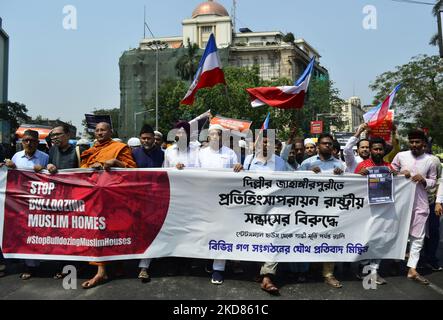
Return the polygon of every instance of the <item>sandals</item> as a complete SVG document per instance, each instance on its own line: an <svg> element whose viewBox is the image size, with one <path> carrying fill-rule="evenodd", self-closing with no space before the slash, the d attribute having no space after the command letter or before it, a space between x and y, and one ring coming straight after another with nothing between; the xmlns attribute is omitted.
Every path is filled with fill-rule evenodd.
<svg viewBox="0 0 443 320"><path fill-rule="evenodd" d="M151 281L150 280L150 276L146 268L142 268L138 276L138 279L142 280L140 281L144 283Z"/></svg>
<svg viewBox="0 0 443 320"><path fill-rule="evenodd" d="M108 281L108 277L106 276L101 277L101 276L96 275L91 279L82 283L83 290L84 289L88 289L93 288L97 286L105 283Z"/></svg>
<svg viewBox="0 0 443 320"><path fill-rule="evenodd" d="M260 286L262 290L272 295L279 295L279 290L273 283L270 277L268 276L264 276Z"/></svg>
<svg viewBox="0 0 443 320"><path fill-rule="evenodd" d="M68 275L67 273L57 272L53 277L53 279L57 280L62 279Z"/></svg>
<svg viewBox="0 0 443 320"><path fill-rule="evenodd" d="M33 275L29 272L24 272L19 275L21 276L19 276L21 280L27 280L31 278L32 276Z"/></svg>
<svg viewBox="0 0 443 320"><path fill-rule="evenodd" d="M417 272L417 274L413 276L409 276L408 274L407 278L410 280L413 280L418 282L419 283L424 285L428 285L430 284L429 280L428 280L419 274Z"/></svg>
<svg viewBox="0 0 443 320"><path fill-rule="evenodd" d="M331 275L332 276L325 277L324 280L325 283L334 288L341 288L342 286L340 282L333 276Z"/></svg>

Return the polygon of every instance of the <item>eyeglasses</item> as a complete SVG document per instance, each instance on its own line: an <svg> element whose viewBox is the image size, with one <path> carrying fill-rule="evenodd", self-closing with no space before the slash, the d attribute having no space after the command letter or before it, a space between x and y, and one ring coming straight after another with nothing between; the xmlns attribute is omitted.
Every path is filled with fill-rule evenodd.
<svg viewBox="0 0 443 320"><path fill-rule="evenodd" d="M329 142L320 142L320 144L325 145L331 145L332 147L333 143Z"/></svg>

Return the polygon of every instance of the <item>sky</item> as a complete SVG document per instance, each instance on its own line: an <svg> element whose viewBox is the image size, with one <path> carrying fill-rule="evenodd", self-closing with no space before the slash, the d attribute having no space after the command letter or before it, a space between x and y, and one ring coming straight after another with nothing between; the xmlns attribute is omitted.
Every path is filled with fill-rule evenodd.
<svg viewBox="0 0 443 320"><path fill-rule="evenodd" d="M182 36L182 20L191 17L192 11L203 0L132 0L128 1L100 0L42 0L38 1L22 0L0 0L0 16L3 20L3 28L10 36L9 87L9 100L26 104L32 117L40 115L46 118L70 121L82 132L81 121L86 113L91 113L94 109L119 107L120 100L118 60L126 49L136 48L143 37L143 9L145 5L147 22L155 37ZM419 54L438 55L438 48L427 45L432 35L437 32L437 23L431 12L433 6L404 3L390 0L237 0L236 28L247 27L254 31L272 31L293 32L296 38L303 38L321 54L320 63L326 68L344 100L354 95L361 97L363 104L372 104L374 94L368 87L380 74L408 62L410 58ZM62 26L67 14L62 11L67 4L75 7L77 18L77 30L67 30ZM364 28L363 23L376 8L376 25L372 24L375 29ZM231 13L233 0L218 0ZM435 0L422 0L431 3Z"/></svg>

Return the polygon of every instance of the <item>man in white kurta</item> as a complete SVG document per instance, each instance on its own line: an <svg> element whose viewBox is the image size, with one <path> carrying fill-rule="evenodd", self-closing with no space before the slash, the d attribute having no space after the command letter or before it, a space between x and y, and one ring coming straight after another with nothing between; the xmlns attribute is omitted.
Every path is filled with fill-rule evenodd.
<svg viewBox="0 0 443 320"><path fill-rule="evenodd" d="M409 269L407 277L412 280L416 280L420 283L427 285L429 281L423 277L415 270L420 257L420 252L423 246L425 234L425 227L429 212L429 206L427 189L434 187L436 183L437 171L434 163L430 155L425 153L426 139L424 132L419 130L411 130L408 135L410 150L398 153L391 164L394 169L404 175L413 182L417 184L409 233L410 247L409 259L407 265Z"/></svg>
<svg viewBox="0 0 443 320"><path fill-rule="evenodd" d="M233 168L238 162L236 153L231 149L222 145L222 135L224 130L222 126L218 125L211 125L208 130L209 144L206 148L201 149L198 156L198 166L202 168L211 169L216 169ZM213 263L213 271L211 281L214 284L222 284L224 280L224 275L226 260L219 260L215 259Z"/></svg>
<svg viewBox="0 0 443 320"><path fill-rule="evenodd" d="M367 139L360 139L360 135L367 130L368 126L365 122L364 124L360 125L357 130L354 136L349 139L346 145L343 150L344 160L345 158L346 167L345 172L350 173L354 173L356 168L359 163L369 158L370 157L369 140ZM355 155L352 147L357 146L357 151L358 155Z"/></svg>
<svg viewBox="0 0 443 320"><path fill-rule="evenodd" d="M179 121L175 126L176 131L175 136L176 143L165 150L163 166L165 168L172 168L174 167L180 170L187 168L194 168L199 167L198 159L199 151L199 147L197 144L190 142L190 126L188 122L184 121ZM147 272L150 266L152 259L150 258L140 259L139 267L141 270L139 278L144 282L149 280L150 278ZM171 274L176 273L171 271Z"/></svg>

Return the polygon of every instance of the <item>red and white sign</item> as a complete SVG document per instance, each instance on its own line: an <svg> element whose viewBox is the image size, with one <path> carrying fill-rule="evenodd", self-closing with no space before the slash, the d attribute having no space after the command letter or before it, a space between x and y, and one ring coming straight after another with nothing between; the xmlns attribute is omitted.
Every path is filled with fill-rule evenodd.
<svg viewBox="0 0 443 320"><path fill-rule="evenodd" d="M312 134L319 134L323 133L323 121L311 121L310 132Z"/></svg>
<svg viewBox="0 0 443 320"><path fill-rule="evenodd" d="M395 178L395 203L388 206L370 207L367 201L367 178L356 175L340 176L324 173L320 175L308 171L292 172L241 172L195 169L117 169L109 172L77 169L50 175L45 173L37 174L32 171L7 170L0 170L0 237L5 258L88 261L105 261L177 256L210 259L293 262L357 261L364 259L399 259L404 257L408 236L415 185L403 177Z"/></svg>
<svg viewBox="0 0 443 320"><path fill-rule="evenodd" d="M392 144L391 133L393 126L394 114L394 110L388 110L388 112L386 116L383 120L372 127L369 136L370 138L375 137L379 137L383 138L386 142Z"/></svg>

